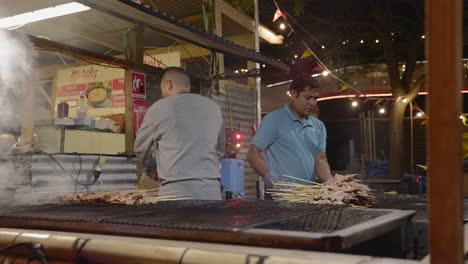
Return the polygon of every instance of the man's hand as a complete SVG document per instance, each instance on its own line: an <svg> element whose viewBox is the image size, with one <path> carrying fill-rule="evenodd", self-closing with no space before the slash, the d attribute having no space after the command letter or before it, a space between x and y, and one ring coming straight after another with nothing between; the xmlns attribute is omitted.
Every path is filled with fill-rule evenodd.
<svg viewBox="0 0 468 264"><path fill-rule="evenodd" d="M279 178L276 176L270 171L268 174L263 177L265 189L271 189L275 188L275 184L278 182Z"/></svg>

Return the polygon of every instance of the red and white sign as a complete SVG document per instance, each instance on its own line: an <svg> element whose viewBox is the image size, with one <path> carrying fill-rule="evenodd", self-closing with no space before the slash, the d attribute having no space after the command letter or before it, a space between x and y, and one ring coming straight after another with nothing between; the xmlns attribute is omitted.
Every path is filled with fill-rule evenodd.
<svg viewBox="0 0 468 264"><path fill-rule="evenodd" d="M145 74L143 73L132 72L132 97L135 98L139 98L146 99L146 81Z"/></svg>
<svg viewBox="0 0 468 264"><path fill-rule="evenodd" d="M116 79L112 80L112 90L116 91L120 90L124 90L124 81L125 79L123 78L119 78L121 79Z"/></svg>
<svg viewBox="0 0 468 264"><path fill-rule="evenodd" d="M112 95L112 107L125 107L125 94L115 94L117 95Z"/></svg>
<svg viewBox="0 0 468 264"><path fill-rule="evenodd" d="M142 100L134 99L133 102L134 122L134 130L135 134L136 134L142 123L147 110L148 109L146 100Z"/></svg>
<svg viewBox="0 0 468 264"><path fill-rule="evenodd" d="M81 91L86 90L86 84L75 84L73 85L65 85L58 88L56 96L75 96L79 95Z"/></svg>

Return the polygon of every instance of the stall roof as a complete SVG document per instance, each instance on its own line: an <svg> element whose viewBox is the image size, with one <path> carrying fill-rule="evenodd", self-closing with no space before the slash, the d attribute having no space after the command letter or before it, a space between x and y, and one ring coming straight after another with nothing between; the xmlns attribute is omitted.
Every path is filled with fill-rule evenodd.
<svg viewBox="0 0 468 264"><path fill-rule="evenodd" d="M77 0L83 4L107 14L114 16L133 23L140 23L154 30L170 36L216 52L232 54L255 62L267 64L282 70L289 71L288 66L273 59L262 55L262 54L248 49L226 40L214 34L203 31L177 18L150 8L136 1L128 0Z"/></svg>

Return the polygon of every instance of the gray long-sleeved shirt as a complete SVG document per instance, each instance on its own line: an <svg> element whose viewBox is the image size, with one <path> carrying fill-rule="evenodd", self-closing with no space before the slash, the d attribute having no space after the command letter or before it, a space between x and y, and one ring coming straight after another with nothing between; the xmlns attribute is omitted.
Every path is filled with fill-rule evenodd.
<svg viewBox="0 0 468 264"><path fill-rule="evenodd" d="M217 200L221 199L219 179L220 175L219 162L224 154L224 131L222 114L218 105L210 99L196 94L184 93L162 99L153 104L148 110L137 134L134 149L138 159L142 159L152 139L157 145L158 150L156 155L158 176L160 183L160 192L176 192L190 195L196 199L202 199Z"/></svg>

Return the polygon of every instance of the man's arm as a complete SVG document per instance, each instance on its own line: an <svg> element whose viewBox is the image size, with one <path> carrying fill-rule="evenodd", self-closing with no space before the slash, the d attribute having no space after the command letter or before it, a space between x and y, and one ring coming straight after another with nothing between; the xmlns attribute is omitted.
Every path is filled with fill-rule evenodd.
<svg viewBox="0 0 468 264"><path fill-rule="evenodd" d="M158 129L161 121L161 117L162 113L156 111L152 108L150 108L145 115L144 119L141 126L137 132L137 133L134 145L134 152L138 159L143 159L146 152L151 142L157 142L160 136L160 132Z"/></svg>
<svg viewBox="0 0 468 264"><path fill-rule="evenodd" d="M319 179L323 182L325 182L333 178L332 174L331 173L330 167L328 163L327 157L325 152L320 152L317 156L315 162L315 171Z"/></svg>
<svg viewBox="0 0 468 264"><path fill-rule="evenodd" d="M268 168L265 160L264 153L261 149L256 146L252 144L251 143L247 156L247 160L256 173L263 177L269 173L270 172L269 168Z"/></svg>

